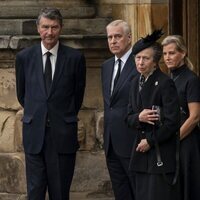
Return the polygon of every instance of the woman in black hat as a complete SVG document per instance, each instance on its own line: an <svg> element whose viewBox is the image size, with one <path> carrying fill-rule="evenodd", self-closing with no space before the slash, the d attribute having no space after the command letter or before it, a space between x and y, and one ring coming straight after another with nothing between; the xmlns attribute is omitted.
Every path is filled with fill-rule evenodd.
<svg viewBox="0 0 200 200"><path fill-rule="evenodd" d="M200 119L200 80L195 73L191 70L194 67L187 56L187 49L184 41L181 35L171 35L162 40L164 61L169 70L170 70L171 76L175 83L178 92L180 105L181 117L180 140L180 176L181 196L181 200L200 200L200 157L199 146L200 130L198 126L198 123Z"/></svg>
<svg viewBox="0 0 200 200"><path fill-rule="evenodd" d="M135 200L178 200L179 198L177 175L178 173L178 148L179 140L177 132L179 131L180 123L179 103L176 89L173 81L159 69L159 61L162 55L162 47L156 40L160 38L163 33L159 30L144 38L140 39L133 47L133 52L137 70L141 74L134 78L131 85L127 121L128 125L133 128L133 134L137 135L136 141L133 147L133 152L130 164L130 169L136 174L136 183Z"/></svg>

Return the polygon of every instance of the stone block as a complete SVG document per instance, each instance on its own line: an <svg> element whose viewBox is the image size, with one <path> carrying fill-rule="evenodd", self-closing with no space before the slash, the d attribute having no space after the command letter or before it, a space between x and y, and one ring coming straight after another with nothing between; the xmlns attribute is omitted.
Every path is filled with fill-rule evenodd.
<svg viewBox="0 0 200 200"><path fill-rule="evenodd" d="M27 200L27 196L22 194L14 194L4 193L0 193L0 200Z"/></svg>
<svg viewBox="0 0 200 200"><path fill-rule="evenodd" d="M15 150L15 134L14 136L15 128L15 114L14 112L6 111L0 111L0 152L14 152Z"/></svg>
<svg viewBox="0 0 200 200"><path fill-rule="evenodd" d="M19 110L16 114L15 121L15 126L14 124L15 130L14 128L15 142L15 150L18 152L23 152L22 136L22 121L21 121L23 114L23 110Z"/></svg>
<svg viewBox="0 0 200 200"><path fill-rule="evenodd" d="M37 34L37 36L15 36L11 37L9 45L9 48L14 49L22 49L28 47L32 45L37 44L40 42L40 38Z"/></svg>
<svg viewBox="0 0 200 200"><path fill-rule="evenodd" d="M79 120L80 118L79 124L78 122L79 128L78 137L80 145L80 150L87 150L89 151L95 149L96 140L95 135L95 116L93 111L91 110L81 110L79 113Z"/></svg>
<svg viewBox="0 0 200 200"><path fill-rule="evenodd" d="M19 19L14 19L10 20L4 19L0 19L1 28L0 31L0 35L17 35L22 34L22 26L23 20Z"/></svg>
<svg viewBox="0 0 200 200"><path fill-rule="evenodd" d="M113 15L112 17L112 6L110 5L104 5L106 4L102 5L98 0L98 2L97 9L98 7L97 11L97 15L100 17L106 17L112 19Z"/></svg>
<svg viewBox="0 0 200 200"><path fill-rule="evenodd" d="M2 109L19 110L20 106L18 102L16 97L15 82L15 70L13 69L0 69L0 108Z"/></svg>
<svg viewBox="0 0 200 200"><path fill-rule="evenodd" d="M108 19L100 18L96 18L94 19L64 19L63 21L63 25L62 34L66 35L75 34L86 34L84 35L91 34L105 34L105 28L109 21ZM36 21L35 19L0 19L0 24L3 26L0 30L0 35L36 35L38 34L37 30Z"/></svg>
<svg viewBox="0 0 200 200"><path fill-rule="evenodd" d="M104 34L100 35L95 35L95 34L93 35L72 35L66 36L62 35L61 37L61 41L65 44L72 47L79 49L90 49L95 51L96 49L99 50L107 50L107 43L106 36Z"/></svg>
<svg viewBox="0 0 200 200"><path fill-rule="evenodd" d="M8 1L4 2L0 1L1 10L0 17L1 18L16 18L36 19L41 8L47 6L45 1L35 1L29 2L26 0L22 1L18 0L19 1L14 1L10 0L8 3ZM48 6L51 7L56 7L60 9L61 13L63 16L63 18L71 18L69 19L78 18L90 18L95 16L96 12L95 8L93 5L83 2L85 1L79 1L79 2L72 0L74 1L52 1L48 0ZM23 5L26 4L26 6Z"/></svg>
<svg viewBox="0 0 200 200"><path fill-rule="evenodd" d="M0 164L1 162L0 169L0 193L22 194L23 194L27 193L26 192L25 169L24 158L23 154L16 153L12 154L4 154L0 153Z"/></svg>
<svg viewBox="0 0 200 200"><path fill-rule="evenodd" d="M95 18L93 19L66 19L62 22L64 22L64 24L62 32L64 34L81 34L85 35L90 34L104 34L106 33L105 28L107 24L108 24L110 20L107 18Z"/></svg>
<svg viewBox="0 0 200 200"><path fill-rule="evenodd" d="M15 56L15 52L10 50L9 48L8 50L9 46L10 37L5 36L5 40L7 44L8 43L9 44L5 45L2 43L1 45L1 40L3 40L3 37L0 37L0 68L14 68L14 62Z"/></svg>
<svg viewBox="0 0 200 200"><path fill-rule="evenodd" d="M11 49L4 49L2 50L1 48L0 59L1 60L14 60L15 58L15 52L10 50ZM3 37L6 41L7 39L9 44L10 39L9 41L10 37L8 36L0 36L0 41L2 39L3 41ZM5 47L8 48L8 46ZM1 65L0 67L1 69Z"/></svg>
<svg viewBox="0 0 200 200"><path fill-rule="evenodd" d="M107 52L107 43L105 35L81 35L71 35L65 36L67 35L61 35L60 37L60 41L65 45L78 49L94 49L92 50L101 49L105 49ZM40 42L40 39L38 35L36 36L37 35L33 36L15 36L11 37L9 44L9 48L14 49L22 49L32 45L37 44Z"/></svg>
<svg viewBox="0 0 200 200"><path fill-rule="evenodd" d="M101 78L101 69L99 68L88 68L87 70L87 74L86 81L87 79L86 85L86 89L83 103L83 107L87 108L98 109L103 107L102 93Z"/></svg>
<svg viewBox="0 0 200 200"><path fill-rule="evenodd" d="M95 153L85 152L80 152L80 150L77 154L77 158L75 170L71 191L80 191L78 192L87 191L97 191L101 192L104 191L104 193L108 192L111 188L109 187L110 183L110 179L108 173L105 160L104 152L100 151Z"/></svg>
<svg viewBox="0 0 200 200"><path fill-rule="evenodd" d="M97 111L95 115L96 117L96 136L97 144L100 149L103 149L103 145L104 141L103 142L104 127L104 112L100 111Z"/></svg>
<svg viewBox="0 0 200 200"><path fill-rule="evenodd" d="M10 37L12 36L7 35L9 36L3 35L0 34L0 49L6 49L9 47Z"/></svg>

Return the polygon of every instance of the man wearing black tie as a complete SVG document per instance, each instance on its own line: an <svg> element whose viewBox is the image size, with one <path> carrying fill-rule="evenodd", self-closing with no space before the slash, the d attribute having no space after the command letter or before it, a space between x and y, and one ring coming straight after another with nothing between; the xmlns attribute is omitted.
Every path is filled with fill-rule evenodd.
<svg viewBox="0 0 200 200"><path fill-rule="evenodd" d="M127 109L129 94L130 83L133 77L137 74L134 63L132 55L131 42L131 30L129 26L125 21L121 20L115 20L106 26L109 49L114 55L113 57L105 61L102 66L102 85L104 104L104 146L106 157L107 166L109 171L110 176L115 197L116 200L134 200L134 182L132 176L128 171L129 164L130 158L135 136L131 130L126 126L125 120L127 113Z"/></svg>
<svg viewBox="0 0 200 200"><path fill-rule="evenodd" d="M16 79L17 95L19 102L24 109L23 122L23 142L25 154L26 166L27 190L29 200L45 200L45 195L48 187L49 199L54 200L69 200L69 192L74 170L76 156L76 152L79 147L77 136L77 115L82 104L85 86L85 76L86 70L84 57L81 53L74 49L63 45L59 42L59 38L62 28L62 16L57 8L43 8L40 13L37 20L37 28L41 38L41 43L25 49L18 53L16 57Z"/></svg>

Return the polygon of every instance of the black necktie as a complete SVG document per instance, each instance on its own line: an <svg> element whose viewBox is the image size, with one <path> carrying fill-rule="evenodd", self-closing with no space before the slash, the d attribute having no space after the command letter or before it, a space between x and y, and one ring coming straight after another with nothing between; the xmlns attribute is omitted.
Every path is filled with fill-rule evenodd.
<svg viewBox="0 0 200 200"><path fill-rule="evenodd" d="M49 93L52 81L52 69L51 65L50 56L52 55L49 51L46 53L47 59L46 57L45 71L44 75L45 81L46 91L48 95Z"/></svg>
<svg viewBox="0 0 200 200"><path fill-rule="evenodd" d="M139 90L141 90L145 81L145 76L143 75L140 76L139 86Z"/></svg>
<svg viewBox="0 0 200 200"><path fill-rule="evenodd" d="M121 70L121 59L118 59L118 68L117 73L114 80L114 87L113 87L114 89L120 76Z"/></svg>

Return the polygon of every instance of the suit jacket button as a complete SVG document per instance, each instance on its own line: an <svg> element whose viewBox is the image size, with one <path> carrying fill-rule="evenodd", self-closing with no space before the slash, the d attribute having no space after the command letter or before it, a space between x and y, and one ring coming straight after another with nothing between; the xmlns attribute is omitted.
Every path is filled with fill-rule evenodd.
<svg viewBox="0 0 200 200"><path fill-rule="evenodd" d="M49 127L50 127L50 119L47 119L46 122L46 126Z"/></svg>

